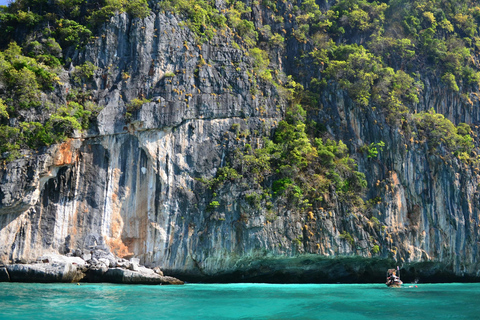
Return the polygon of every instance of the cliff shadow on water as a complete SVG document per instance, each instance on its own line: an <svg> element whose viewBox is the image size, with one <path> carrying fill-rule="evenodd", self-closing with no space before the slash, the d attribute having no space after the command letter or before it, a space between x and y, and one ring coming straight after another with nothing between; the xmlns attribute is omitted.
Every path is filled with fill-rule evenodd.
<svg viewBox="0 0 480 320"><path fill-rule="evenodd" d="M169 273L188 282L211 283L339 283L386 283L386 270L396 268L396 261L388 259L353 257L339 257L331 258L314 255L305 255L296 257L270 257L251 259L239 259L235 267L230 270L222 270L216 273L206 274L199 272L183 272L175 270L165 270ZM450 267L438 263L428 262L426 263L414 263L403 266L398 273L405 284L428 283L469 282L478 282L477 277L460 276L453 273Z"/></svg>

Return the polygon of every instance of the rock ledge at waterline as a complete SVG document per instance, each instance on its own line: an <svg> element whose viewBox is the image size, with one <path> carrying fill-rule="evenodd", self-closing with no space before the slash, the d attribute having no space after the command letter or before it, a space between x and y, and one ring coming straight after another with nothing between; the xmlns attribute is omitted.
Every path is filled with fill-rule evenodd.
<svg viewBox="0 0 480 320"><path fill-rule="evenodd" d="M63 283L84 282L91 282L98 283L103 282L125 284L150 284L154 285L183 284L183 281L173 277L168 276L164 276L162 271L157 267L152 269L139 265L138 259L124 260L126 259L116 258L111 254L106 254L101 258L94 258L91 254L87 254L82 257L72 257L57 255L48 255L40 257L33 263L23 263L11 264L4 266L0 266L0 282L27 282L50 283L59 282Z"/></svg>

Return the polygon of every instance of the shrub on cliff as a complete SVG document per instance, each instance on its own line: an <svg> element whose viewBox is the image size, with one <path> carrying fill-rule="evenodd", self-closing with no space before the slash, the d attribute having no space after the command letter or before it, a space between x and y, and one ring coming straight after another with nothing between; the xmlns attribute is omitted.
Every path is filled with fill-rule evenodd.
<svg viewBox="0 0 480 320"><path fill-rule="evenodd" d="M78 47L83 46L91 39L92 33L86 26L80 24L75 21L70 20L66 19L61 19L57 21L58 27L56 31L56 36L60 41L61 45L65 47L72 46Z"/></svg>
<svg viewBox="0 0 480 320"><path fill-rule="evenodd" d="M337 45L333 43L329 43L327 53L317 50L312 52L311 55L316 63L320 65L326 66L322 73L328 79L334 79L339 82L341 88L347 91L353 100L360 105L365 106L372 104L376 104L384 107L391 115L392 120L400 114L408 112L407 105L419 102L418 95L423 86L420 82L414 80L414 78L401 70L396 71L392 68L385 65L380 58L369 52L362 46L354 45Z"/></svg>
<svg viewBox="0 0 480 320"><path fill-rule="evenodd" d="M126 2L125 7L125 11L129 14L136 18L138 18L142 19L147 17L150 13L150 8L149 8L147 0L130 0Z"/></svg>
<svg viewBox="0 0 480 320"><path fill-rule="evenodd" d="M465 124L461 124L457 127L447 118L431 109L427 112L421 112L415 115L414 118L417 128L419 137L424 142L428 144L430 151L435 152L440 146L444 147L454 155L457 156L461 155L462 159L472 151L474 147L473 140L470 134L470 130L469 126Z"/></svg>
<svg viewBox="0 0 480 320"><path fill-rule="evenodd" d="M73 73L73 79L76 84L81 84L87 81L93 77L97 67L90 62L88 61L84 63L84 64L76 66Z"/></svg>
<svg viewBox="0 0 480 320"><path fill-rule="evenodd" d="M99 9L93 10L92 14L88 16L87 20L94 25L98 25L103 23L107 21L116 14L126 12L135 18L145 18L150 14L150 9L146 0L104 0L98 2Z"/></svg>
<svg viewBox="0 0 480 320"><path fill-rule="evenodd" d="M41 89L45 90L49 90L53 89L53 85L58 79L55 70L39 62L34 59L23 55L21 47L12 41L4 52L0 52L0 81L7 85L8 90L5 96L5 102L9 105L13 107L26 108L35 107L40 105L40 99ZM14 109L12 108L10 112L15 113Z"/></svg>
<svg viewBox="0 0 480 320"><path fill-rule="evenodd" d="M224 15L220 14L213 4L208 1L200 0L167 0L160 3L161 8L179 14L185 15L187 26L197 35L199 43L200 42L211 40L215 34L218 27L220 29L225 27L227 19Z"/></svg>

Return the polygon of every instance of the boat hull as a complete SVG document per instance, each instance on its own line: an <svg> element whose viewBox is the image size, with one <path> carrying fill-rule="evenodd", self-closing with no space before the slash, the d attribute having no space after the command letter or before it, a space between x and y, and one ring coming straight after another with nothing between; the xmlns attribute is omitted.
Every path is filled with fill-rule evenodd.
<svg viewBox="0 0 480 320"><path fill-rule="evenodd" d="M403 284L403 282L401 281L397 281L393 283L387 283L385 284L389 287L392 287L397 288L402 286Z"/></svg>

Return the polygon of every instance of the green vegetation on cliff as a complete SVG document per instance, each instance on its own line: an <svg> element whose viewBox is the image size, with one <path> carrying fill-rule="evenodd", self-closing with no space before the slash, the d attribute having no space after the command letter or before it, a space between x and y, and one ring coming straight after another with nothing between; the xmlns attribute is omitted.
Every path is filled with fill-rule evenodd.
<svg viewBox="0 0 480 320"><path fill-rule="evenodd" d="M263 135L258 133L243 132L239 130L240 125L235 125L229 135L237 140L236 148L231 160L231 165L219 168L216 178L200 180L212 189L215 198L217 190L226 185L227 190L232 182L243 187L246 201L255 209L266 208L269 213L268 219L274 220L276 215L271 209L275 205L298 209L306 209L323 206L333 207L335 200L357 208L363 207L362 195L367 185L364 174L357 171L357 166L354 160L350 157L348 147L341 141L337 142L328 138L328 134L315 128L316 122L307 123L306 112L300 105L293 104L287 110L285 119L279 123L272 138L263 137L262 143L252 147L252 143ZM219 200L214 199L215 207L220 206Z"/></svg>
<svg viewBox="0 0 480 320"><path fill-rule="evenodd" d="M307 63L311 59L318 69L314 72L300 71L299 75L310 80L309 90L320 95L329 82L334 81L361 107L380 108L389 123L405 130L407 138L413 129L413 135L418 134L433 153L441 146L462 160L477 161L472 153L473 145L468 130L461 148L457 146L458 137L454 135L455 127L449 120L439 116L431 117L431 122L440 127L448 123L452 133L444 136L443 140L433 139L425 128L425 121L419 121L433 111L413 117L424 88L424 81L434 82L440 80L446 91L458 92L466 105L473 104L472 97L476 97L480 79L480 74L476 57L479 49L478 42L479 7L477 1L402 1L365 1L337 0L327 10L321 10L314 1L304 1L301 6L287 7L286 12L292 11L296 17L293 35L298 42L304 44L305 52L303 59Z"/></svg>
<svg viewBox="0 0 480 320"><path fill-rule="evenodd" d="M390 126L399 127L407 142L416 141L429 144L428 150L434 154L443 150L451 157L456 157L465 162L476 162L470 127L462 124L458 128L449 120L433 111L416 112L426 81L438 81L448 91L459 96L468 103L474 95L480 80L476 57L479 47L480 6L474 1L393 0L389 1L346 0L328 1L256 1L248 3L232 0L220 3L206 0L127 1L123 0L90 1L86 0L18 0L0 9L0 27L4 30L0 44L0 151L11 159L20 156L19 149L48 146L89 127L100 109L85 88L98 68L89 61L71 67L72 57L98 35L104 23L117 14L126 13L133 19L146 18L152 10L176 14L195 35L198 43L213 41L215 37L231 36L231 46L251 57L252 65L248 73L251 83L267 82L275 85L279 93L291 102L283 121L279 122L272 137L264 137L262 144L253 147L250 143L239 145L236 154L231 157L231 165L241 179L249 179L258 185L262 200L268 202L270 198L281 197L306 205L326 198L325 194L334 189L337 196L352 204L358 204L366 183L362 173L357 172L353 154L357 143L337 141L316 122L322 94L329 86L336 85L347 92L356 107L382 114ZM276 71L279 58L287 53L287 43L303 55L294 57L295 66ZM359 155L375 159L382 147L375 141L365 141L368 151ZM151 97L140 97L127 103L127 119ZM52 93L62 90L61 81L69 81L75 89L68 93L66 100L54 98ZM250 194L251 203L258 203L256 195ZM42 114L33 120L32 114ZM292 73L287 78L282 72ZM250 94L257 94L255 87Z"/></svg>
<svg viewBox="0 0 480 320"><path fill-rule="evenodd" d="M81 88L93 75L97 67L90 62L75 66L71 79L73 85L80 88L69 91L66 101L59 102L52 98L54 91L61 88L60 74L68 68L68 63L71 59L67 57L70 49L80 49L90 41L100 24L116 14L126 12L134 17L143 18L151 13L146 0L127 1L123 0L90 1L78 0L61 0L57 1L39 0L13 1L8 7L0 7L0 24L2 31L0 43L3 49L0 53L0 88L1 103L0 116L0 153L7 152L6 159L11 160L21 156L20 149L37 148L59 142L72 135L75 130L79 131L89 127L91 119L98 114L99 108L92 100L85 97L89 94ZM31 113L43 114L35 121L29 121Z"/></svg>

